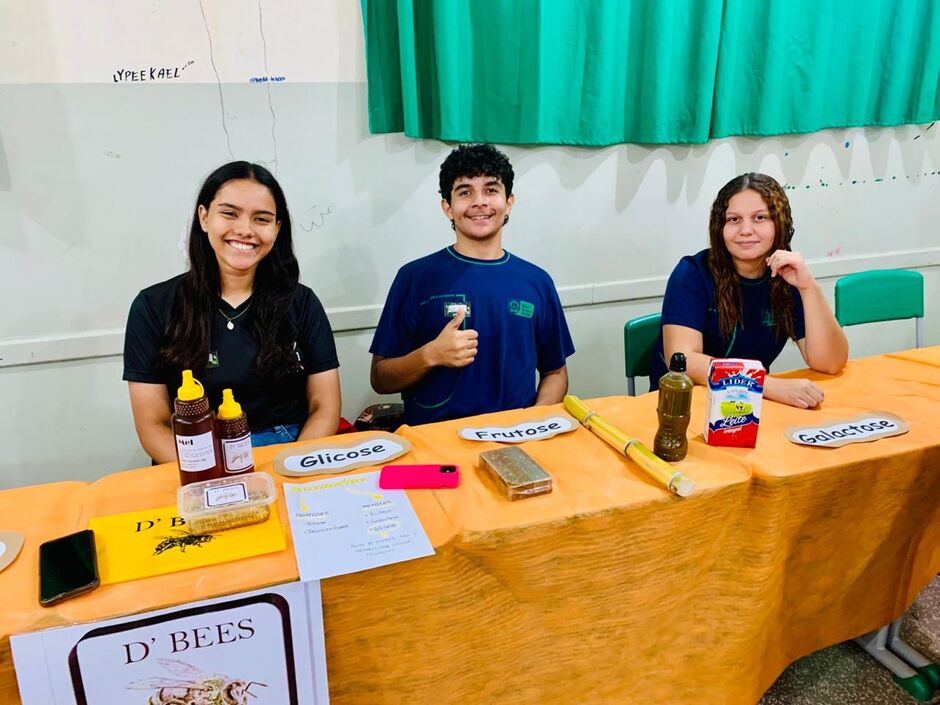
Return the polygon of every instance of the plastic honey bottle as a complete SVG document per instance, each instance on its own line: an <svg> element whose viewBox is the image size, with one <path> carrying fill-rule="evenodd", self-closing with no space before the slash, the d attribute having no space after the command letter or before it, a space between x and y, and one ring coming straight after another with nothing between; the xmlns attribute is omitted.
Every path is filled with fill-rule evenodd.
<svg viewBox="0 0 940 705"><path fill-rule="evenodd" d="M690 410L694 383L686 373L687 363L685 355L681 351L672 355L668 372L660 378L658 404L659 427L654 440L654 453L663 460L671 462L682 460L688 452L688 443L686 432L690 419Z"/></svg>
<svg viewBox="0 0 940 705"><path fill-rule="evenodd" d="M194 378L191 370L184 370L182 374L182 385L178 388L177 397L174 402L174 413L170 419L175 438L181 485L217 478L223 475L223 471L219 443L214 426L214 418L202 385Z"/></svg>
<svg viewBox="0 0 940 705"><path fill-rule="evenodd" d="M251 443L251 435L246 416L240 405L235 399L231 389L223 389L223 400L218 409L216 427L221 447L221 451L224 474L229 475L246 473L254 471L253 455Z"/></svg>

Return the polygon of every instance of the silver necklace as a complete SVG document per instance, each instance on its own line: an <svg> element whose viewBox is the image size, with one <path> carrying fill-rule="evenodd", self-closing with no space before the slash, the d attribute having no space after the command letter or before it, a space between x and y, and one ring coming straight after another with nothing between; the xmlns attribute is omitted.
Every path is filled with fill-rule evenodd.
<svg viewBox="0 0 940 705"><path fill-rule="evenodd" d="M226 326L229 331L234 330L234 321L246 313L250 309L251 303L243 310L243 311L232 317L227 316L219 307L217 309L221 315L225 318L227 322Z"/></svg>

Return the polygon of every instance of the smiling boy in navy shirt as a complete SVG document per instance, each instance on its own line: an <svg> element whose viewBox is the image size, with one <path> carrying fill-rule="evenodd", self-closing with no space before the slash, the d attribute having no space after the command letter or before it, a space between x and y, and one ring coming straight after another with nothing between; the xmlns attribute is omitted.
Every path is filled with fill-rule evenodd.
<svg viewBox="0 0 940 705"><path fill-rule="evenodd" d="M378 394L403 393L406 423L419 424L508 409L561 402L568 385L566 358L575 351L555 287L547 272L502 248L502 232L514 203L512 166L505 155L490 144L459 145L443 162L440 172L441 207L455 233L455 244L401 267L391 287L370 350L373 354L370 383Z"/></svg>

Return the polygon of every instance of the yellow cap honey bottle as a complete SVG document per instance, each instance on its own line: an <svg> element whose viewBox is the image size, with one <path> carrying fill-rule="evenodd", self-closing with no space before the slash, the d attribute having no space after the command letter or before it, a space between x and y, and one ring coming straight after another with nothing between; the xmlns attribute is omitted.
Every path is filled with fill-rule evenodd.
<svg viewBox="0 0 940 705"><path fill-rule="evenodd" d="M247 473L254 471L253 455L251 443L251 435L246 416L240 405L235 399L231 389L223 389L223 400L218 409L216 427L222 451L222 461L225 475L231 475Z"/></svg>
<svg viewBox="0 0 940 705"><path fill-rule="evenodd" d="M177 397L174 402L174 412L171 418L171 424L175 438L181 485L217 478L223 476L223 470L219 443L214 426L214 418L202 385L194 378L191 370L184 370L182 374L182 385L178 388Z"/></svg>
<svg viewBox="0 0 940 705"><path fill-rule="evenodd" d="M654 453L663 460L670 462L682 460L688 452L687 428L690 420L690 412L694 383L686 373L687 365L686 356L679 351L672 355L668 372L659 379L658 409L659 427L654 439Z"/></svg>

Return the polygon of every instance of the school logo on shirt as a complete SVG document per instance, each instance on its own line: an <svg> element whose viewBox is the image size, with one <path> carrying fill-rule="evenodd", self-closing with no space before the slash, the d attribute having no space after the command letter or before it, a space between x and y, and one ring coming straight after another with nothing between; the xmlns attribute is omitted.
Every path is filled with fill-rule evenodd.
<svg viewBox="0 0 940 705"><path fill-rule="evenodd" d="M444 313L445 317L451 318L455 317L460 310L464 308L465 314L465 318L469 318L471 314L471 309L470 302L461 301L457 302L444 302Z"/></svg>
<svg viewBox="0 0 940 705"><path fill-rule="evenodd" d="M208 357L207 368L210 369L219 367L219 356L217 351L210 351Z"/></svg>
<svg viewBox="0 0 940 705"><path fill-rule="evenodd" d="M766 327L770 327L774 326L774 318L773 311L769 309L764 309L762 312L762 325Z"/></svg>
<svg viewBox="0 0 940 705"><path fill-rule="evenodd" d="M305 370L304 366L303 361L300 350L298 349L298 345L297 341L293 341L292 351L293 355L296 361L296 365L293 371L299 372Z"/></svg>
<svg viewBox="0 0 940 705"><path fill-rule="evenodd" d="M519 316L525 318L533 318L535 308L532 303L526 301L513 299L509 301L509 314Z"/></svg>

